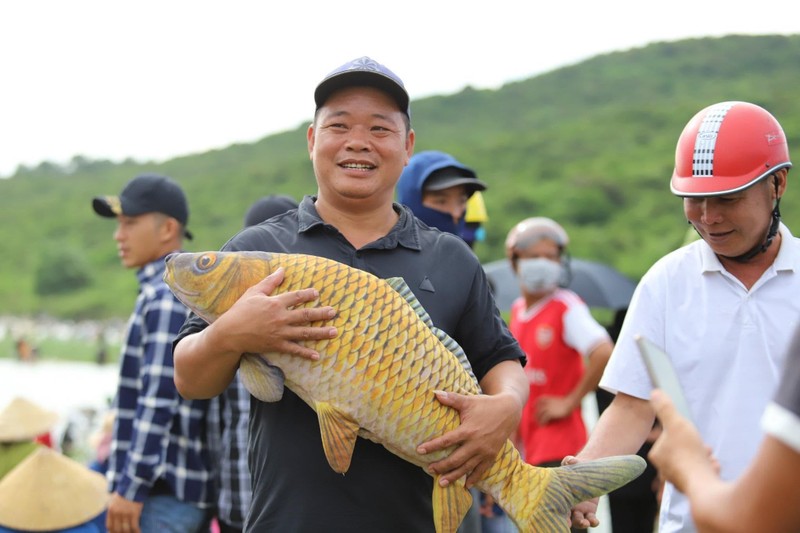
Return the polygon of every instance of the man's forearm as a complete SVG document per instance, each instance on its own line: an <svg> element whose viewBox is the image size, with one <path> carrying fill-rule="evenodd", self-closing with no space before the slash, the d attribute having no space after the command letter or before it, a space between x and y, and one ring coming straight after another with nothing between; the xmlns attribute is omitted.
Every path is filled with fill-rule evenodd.
<svg viewBox="0 0 800 533"><path fill-rule="evenodd" d="M185 399L207 399L221 394L232 380L238 367L241 354L215 352L213 343L208 340L209 330L214 326L210 326L200 332L186 336L177 343L174 349L174 362L175 368L174 379L178 391Z"/></svg>
<svg viewBox="0 0 800 533"><path fill-rule="evenodd" d="M584 460L617 455L636 453L644 443L656 418L647 400L640 399L623 393L618 393L607 409L602 414L590 435L589 441L577 457Z"/></svg>
<svg viewBox="0 0 800 533"><path fill-rule="evenodd" d="M530 388L527 378L521 366L518 361L504 361L493 367L485 376L480 383L482 391L486 394L491 395L503 393L509 393L519 400L520 412L528 399Z"/></svg>

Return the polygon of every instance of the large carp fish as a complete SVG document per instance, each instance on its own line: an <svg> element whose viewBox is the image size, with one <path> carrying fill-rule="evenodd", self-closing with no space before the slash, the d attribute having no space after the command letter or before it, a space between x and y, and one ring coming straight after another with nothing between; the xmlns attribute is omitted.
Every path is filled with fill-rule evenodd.
<svg viewBox="0 0 800 533"><path fill-rule="evenodd" d="M434 391L443 390L467 395L482 393L461 346L435 326L402 278L381 279L367 272L327 259L308 255L259 252L204 252L171 254L167 260L164 279L178 299L209 323L221 316L249 288L280 267L285 267L285 278L272 295L312 287L318 289L319 299L305 306L331 306L337 310L336 318L324 323L337 327L336 338L306 342L321 355L318 361L279 353L243 354L238 374L251 394L263 402L279 401L286 386L317 412L325 455L333 471L347 473L357 436L379 443L396 455L422 468L448 455L453 449L421 455L416 452L418 445L460 426L460 412L437 401ZM639 476L646 465L643 459L635 455L614 457L554 468L539 468L525 463L510 440L505 443L494 463L476 484L480 490L493 496L522 532L553 533L568 532L567 517L574 504L608 493ZM432 499L436 532L455 532L473 501L462 480L442 488L434 481Z"/></svg>

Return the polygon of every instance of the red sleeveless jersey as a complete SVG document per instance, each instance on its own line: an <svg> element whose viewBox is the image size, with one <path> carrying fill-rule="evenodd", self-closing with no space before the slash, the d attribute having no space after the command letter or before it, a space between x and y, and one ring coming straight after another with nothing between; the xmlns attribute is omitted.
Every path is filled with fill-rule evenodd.
<svg viewBox="0 0 800 533"><path fill-rule="evenodd" d="M527 355L526 373L530 384L530 396L523 410L518 434L524 447L524 457L527 462L534 465L550 461L560 461L564 456L576 454L587 441L587 431L582 418L580 406L575 409L566 417L541 426L536 422L536 401L544 395L565 396L573 390L582 377L584 370L584 361L582 355L564 342L564 315L568 311L571 301L580 301L576 295L567 291L556 291L553 296L527 315L524 298L519 298L513 303L511 311L510 330Z"/></svg>

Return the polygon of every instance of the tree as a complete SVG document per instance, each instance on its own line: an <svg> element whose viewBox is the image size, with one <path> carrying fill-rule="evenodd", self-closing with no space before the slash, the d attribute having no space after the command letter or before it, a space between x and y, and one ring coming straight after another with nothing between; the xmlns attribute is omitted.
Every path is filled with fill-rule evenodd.
<svg viewBox="0 0 800 533"><path fill-rule="evenodd" d="M40 261L35 273L35 290L37 295L44 296L52 294L64 294L81 289L91 284L91 270L85 257L73 248L64 246L52 246L45 249L41 254Z"/></svg>

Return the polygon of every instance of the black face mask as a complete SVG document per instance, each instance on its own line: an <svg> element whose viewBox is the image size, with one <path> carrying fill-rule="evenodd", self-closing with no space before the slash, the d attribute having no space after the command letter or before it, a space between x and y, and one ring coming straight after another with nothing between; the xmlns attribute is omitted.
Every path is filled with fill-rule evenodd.
<svg viewBox="0 0 800 533"><path fill-rule="evenodd" d="M462 216L458 223L454 223L451 215L447 213L422 205L415 211L415 215L429 226L460 236L465 227L465 218Z"/></svg>

